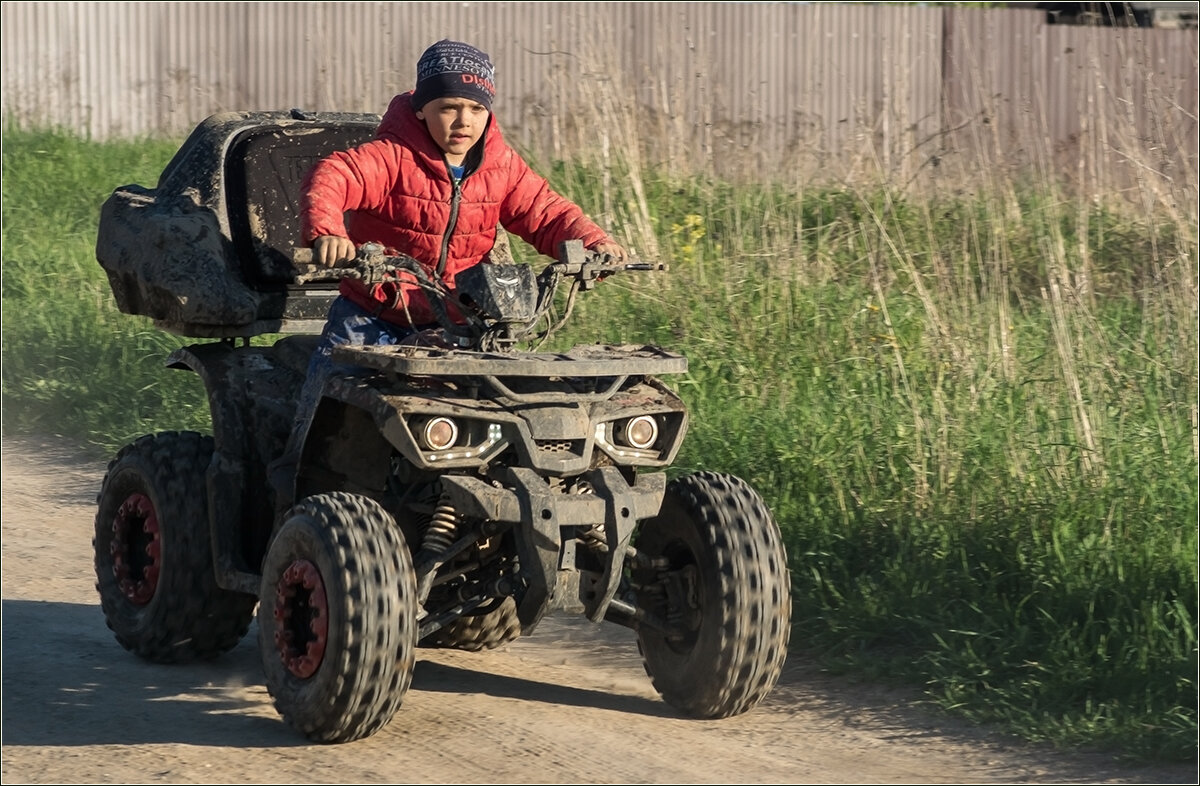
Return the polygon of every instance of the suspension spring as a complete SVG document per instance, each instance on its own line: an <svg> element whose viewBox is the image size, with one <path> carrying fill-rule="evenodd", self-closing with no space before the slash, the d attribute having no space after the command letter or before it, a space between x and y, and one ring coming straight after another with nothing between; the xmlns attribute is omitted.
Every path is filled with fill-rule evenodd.
<svg viewBox="0 0 1200 786"><path fill-rule="evenodd" d="M609 550L606 539L604 524L599 524L581 533L580 538L585 545L594 552L601 554L607 553Z"/></svg>
<svg viewBox="0 0 1200 786"><path fill-rule="evenodd" d="M443 494L436 509L433 514L423 537L422 548L427 552L435 555L444 553L454 542L457 536L458 526L458 519L457 512L450 500L449 495Z"/></svg>
<svg viewBox="0 0 1200 786"><path fill-rule="evenodd" d="M584 545L594 552L605 555L609 550L607 543L605 523L601 522L580 533L579 538ZM587 480L580 480L573 485L568 493L575 495L595 495L595 489Z"/></svg>

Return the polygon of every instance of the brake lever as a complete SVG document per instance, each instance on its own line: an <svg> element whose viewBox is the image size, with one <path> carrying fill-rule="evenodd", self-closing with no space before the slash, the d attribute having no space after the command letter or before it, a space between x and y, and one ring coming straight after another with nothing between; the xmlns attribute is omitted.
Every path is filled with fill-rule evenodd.
<svg viewBox="0 0 1200 786"><path fill-rule="evenodd" d="M636 261L635 262L613 263L607 260L602 261L596 260L589 271L585 265L585 272L581 271L581 288L586 290L592 288L596 281L603 280L619 271L664 271L669 269L667 264Z"/></svg>

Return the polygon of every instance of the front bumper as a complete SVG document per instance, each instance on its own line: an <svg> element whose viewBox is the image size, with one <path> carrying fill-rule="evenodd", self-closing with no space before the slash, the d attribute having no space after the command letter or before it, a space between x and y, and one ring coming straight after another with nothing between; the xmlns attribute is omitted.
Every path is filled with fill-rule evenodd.
<svg viewBox="0 0 1200 786"><path fill-rule="evenodd" d="M545 480L529 469L507 468L504 488L498 488L472 476L444 476L440 483L459 513L477 519L513 523L519 562L517 612L524 632L528 634L545 613L552 609L581 609L591 621L602 620L621 581L625 556L638 521L658 515L667 483L664 473L642 474L631 486L616 467L602 467L580 476L592 486L592 494L570 495L553 492ZM576 528L602 527L606 548L602 571L582 577L575 563Z"/></svg>

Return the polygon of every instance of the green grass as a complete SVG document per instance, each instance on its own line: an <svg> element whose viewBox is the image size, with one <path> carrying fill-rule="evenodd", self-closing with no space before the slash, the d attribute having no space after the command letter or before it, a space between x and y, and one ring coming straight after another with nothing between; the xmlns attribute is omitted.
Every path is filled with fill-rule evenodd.
<svg viewBox="0 0 1200 786"><path fill-rule="evenodd" d="M976 721L1062 746L1102 746L1145 758L1195 760L1197 747L1197 399L1196 222L1151 201L1077 200L1050 183L1016 182L970 194L936 187L904 194L885 183L827 186L777 183L737 184L617 165L606 180L587 164L558 163L546 168L554 185L615 226L638 227L624 241L671 264L671 272L611 278L586 297L560 342L654 342L687 354L690 371L674 380L691 411L691 429L674 474L701 468L737 473L764 494L784 532L794 581L794 646L832 669L921 685L931 703ZM208 428L204 396L193 376L161 368L166 352L184 341L116 311L93 250L99 206L113 188L128 182L151 185L177 145L157 142L94 144L59 134L8 132L3 139L3 432L54 431L109 450L138 434L165 428Z"/></svg>
<svg viewBox="0 0 1200 786"><path fill-rule="evenodd" d="M188 342L156 329L148 320L117 313L105 274L94 257L100 205L116 187L131 183L153 185L178 143L141 140L100 145L58 132L6 132L3 141L3 397L4 433L40 432L73 436L108 452L144 433L165 428L192 428L210 432L206 397L195 376L165 370L164 361L169 351Z"/></svg>

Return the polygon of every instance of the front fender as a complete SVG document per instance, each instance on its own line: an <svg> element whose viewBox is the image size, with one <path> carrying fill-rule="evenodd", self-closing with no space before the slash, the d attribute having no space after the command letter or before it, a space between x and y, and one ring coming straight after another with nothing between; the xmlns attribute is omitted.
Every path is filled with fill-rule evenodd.
<svg viewBox="0 0 1200 786"><path fill-rule="evenodd" d="M207 392L214 439L214 455L207 472L208 500L213 552L219 586L257 595L259 569L273 525L274 501L265 466L282 452L294 417L295 393L304 380L296 371L279 362L271 347L234 347L231 343L216 342L187 346L172 352L165 365L170 368L191 370L199 376Z"/></svg>

